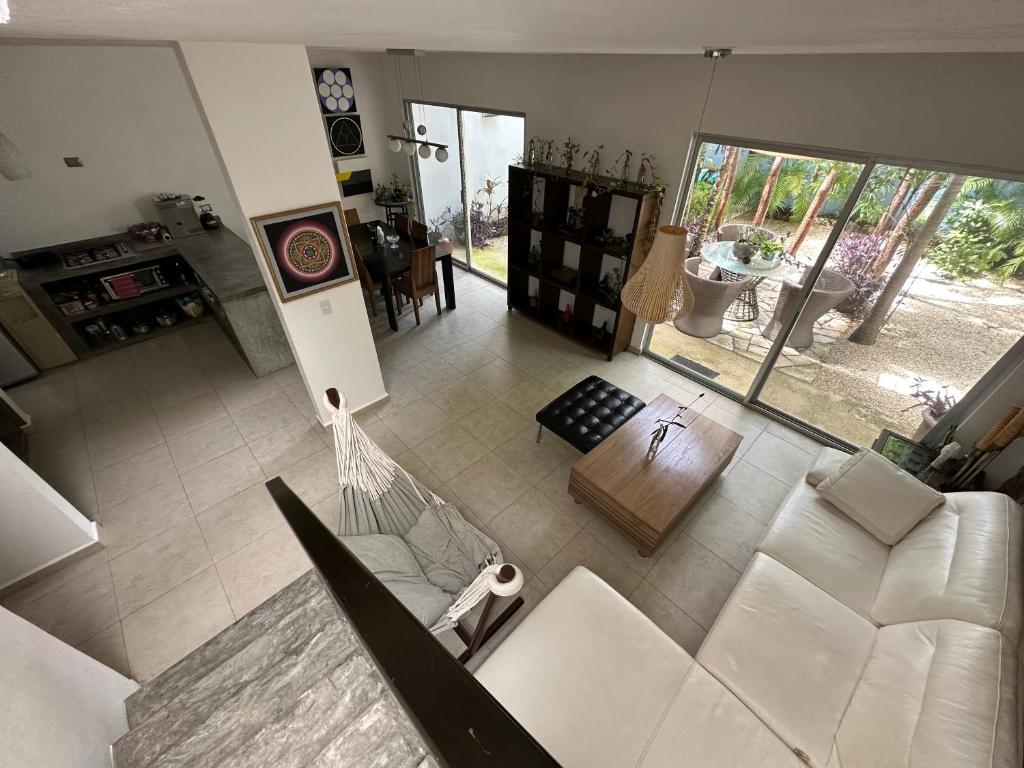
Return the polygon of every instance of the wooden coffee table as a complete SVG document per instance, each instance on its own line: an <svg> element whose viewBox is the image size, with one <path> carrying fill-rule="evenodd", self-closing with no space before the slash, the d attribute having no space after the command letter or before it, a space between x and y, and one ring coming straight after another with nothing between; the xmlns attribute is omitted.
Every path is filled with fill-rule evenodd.
<svg viewBox="0 0 1024 768"><path fill-rule="evenodd" d="M655 400L578 461L571 470L568 492L576 501L588 503L637 546L641 555L649 556L683 515L729 464L742 439L740 435L704 416L684 411L681 421L689 426L685 429L672 427L653 460L646 458L651 436L658 419L672 419L681 404L666 395L659 395Z"/></svg>

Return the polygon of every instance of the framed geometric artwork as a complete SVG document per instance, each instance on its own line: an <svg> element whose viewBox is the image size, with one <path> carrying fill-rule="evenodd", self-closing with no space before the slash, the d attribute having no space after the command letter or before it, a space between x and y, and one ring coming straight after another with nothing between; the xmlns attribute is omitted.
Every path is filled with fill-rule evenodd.
<svg viewBox="0 0 1024 768"><path fill-rule="evenodd" d="M360 115L355 114L347 115L332 115L324 118L333 159L347 159L365 156L365 149Z"/></svg>
<svg viewBox="0 0 1024 768"><path fill-rule="evenodd" d="M285 302L355 280L357 276L343 223L342 210L339 201L255 217L251 221L281 300Z"/></svg>
<svg viewBox="0 0 1024 768"><path fill-rule="evenodd" d="M313 74L322 112L329 115L334 114L356 112L357 110L350 69L342 67L335 68L313 69Z"/></svg>

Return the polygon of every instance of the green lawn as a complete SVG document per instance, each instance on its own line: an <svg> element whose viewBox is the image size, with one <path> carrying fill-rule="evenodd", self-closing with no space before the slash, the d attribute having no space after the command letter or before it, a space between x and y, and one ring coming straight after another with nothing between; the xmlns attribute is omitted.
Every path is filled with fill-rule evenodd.
<svg viewBox="0 0 1024 768"><path fill-rule="evenodd" d="M472 265L474 269L485 273L499 280L503 283L507 283L507 255L504 247L498 247L491 245L484 248L474 248L472 255ZM504 239L502 239L502 246L504 245Z"/></svg>

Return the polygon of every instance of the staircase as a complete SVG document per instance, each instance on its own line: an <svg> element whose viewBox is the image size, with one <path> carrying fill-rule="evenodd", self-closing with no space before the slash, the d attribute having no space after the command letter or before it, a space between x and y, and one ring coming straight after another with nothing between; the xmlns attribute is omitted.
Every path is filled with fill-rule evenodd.
<svg viewBox="0 0 1024 768"><path fill-rule="evenodd" d="M438 768L423 741L386 684L363 645L324 588L318 575L310 571L136 692L125 702L130 731L113 745L114 768L328 768Z"/></svg>

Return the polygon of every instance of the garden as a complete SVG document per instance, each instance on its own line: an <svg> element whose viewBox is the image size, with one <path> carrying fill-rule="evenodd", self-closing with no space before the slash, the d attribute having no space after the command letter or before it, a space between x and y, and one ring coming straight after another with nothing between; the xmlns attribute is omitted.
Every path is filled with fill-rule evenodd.
<svg viewBox="0 0 1024 768"><path fill-rule="evenodd" d="M856 444L869 444L884 426L909 436L938 418L1024 334L1024 184L1015 181L885 165L875 167L825 265L826 272L841 275L850 292L814 322L813 343L801 349L785 347L760 395L761 400ZM744 224L769 230L794 268L788 280L800 282L802 271L817 259L863 168L860 164L704 144L686 209L691 238L690 255L698 255L723 224ZM707 340L684 335L670 323L656 328L650 348L662 356L695 362L711 370L717 382L745 393L772 343L763 333L778 300L782 281L765 280L758 289L761 316L755 321L726 321L720 334Z"/></svg>
<svg viewBox="0 0 1024 768"><path fill-rule="evenodd" d="M503 282L507 282L507 252L508 218L507 195L501 197L500 188L506 184L502 179L488 178L470 201L469 230L472 243L472 265L474 269L481 271ZM453 257L465 263L467 242L466 219L461 208L457 210L447 206L439 215L428 222L430 230L450 239L453 243Z"/></svg>

